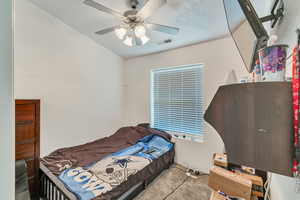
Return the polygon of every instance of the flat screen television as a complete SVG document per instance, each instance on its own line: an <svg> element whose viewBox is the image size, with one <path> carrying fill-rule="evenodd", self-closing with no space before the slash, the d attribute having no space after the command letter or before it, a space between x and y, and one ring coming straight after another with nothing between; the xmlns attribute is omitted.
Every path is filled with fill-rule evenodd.
<svg viewBox="0 0 300 200"><path fill-rule="evenodd" d="M234 40L248 72L252 72L256 63L258 59L258 50L266 46L269 38L268 34L250 1L251 0L223 0L229 30Z"/></svg>

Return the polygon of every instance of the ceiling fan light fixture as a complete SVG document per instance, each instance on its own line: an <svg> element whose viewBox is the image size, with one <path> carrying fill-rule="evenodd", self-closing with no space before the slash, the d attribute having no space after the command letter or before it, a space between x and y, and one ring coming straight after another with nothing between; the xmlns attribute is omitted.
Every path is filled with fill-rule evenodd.
<svg viewBox="0 0 300 200"><path fill-rule="evenodd" d="M102 35L110 33L115 32L116 36L126 45L131 46L140 46L145 44L150 41L149 34L152 30L164 33L174 35L178 34L180 28L158 24L151 23L146 21L154 12L165 4L166 4L166 0L160 0L146 1L142 0L143 3L141 4L140 0L130 0L132 8L123 13L118 12L103 5L97 2L97 0L84 0L84 4L105 13L110 14L118 18L123 22L119 25L111 27L95 32L95 34Z"/></svg>
<svg viewBox="0 0 300 200"><path fill-rule="evenodd" d="M144 37L146 34L146 29L144 25L138 25L134 28L134 32L137 37L140 38Z"/></svg>
<svg viewBox="0 0 300 200"><path fill-rule="evenodd" d="M126 36L125 41L124 39L123 43L128 46L133 46L133 38L129 36Z"/></svg>
<svg viewBox="0 0 300 200"><path fill-rule="evenodd" d="M148 41L149 43L150 38L145 35L144 36L140 38L142 42L142 45L145 45Z"/></svg>
<svg viewBox="0 0 300 200"><path fill-rule="evenodd" d="M122 27L120 28L116 28L115 31L116 36L121 40L123 40L125 36L127 33L127 29L126 29Z"/></svg>

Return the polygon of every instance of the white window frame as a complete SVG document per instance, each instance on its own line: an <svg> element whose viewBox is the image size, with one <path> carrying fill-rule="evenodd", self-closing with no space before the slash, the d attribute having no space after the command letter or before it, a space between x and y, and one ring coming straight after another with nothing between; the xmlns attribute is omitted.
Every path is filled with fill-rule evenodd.
<svg viewBox="0 0 300 200"><path fill-rule="evenodd" d="M150 115L150 123L151 127L152 127L154 119L153 118L154 115L153 114L154 110L152 109L154 100L153 99L153 76L155 71L162 70L169 70L173 69L176 70L175 68L193 67L194 66L205 68L203 63L195 63L197 64L192 64L176 66L166 67L160 67L152 68L150 72ZM200 143L202 143L204 142L205 130L204 131L203 129L203 133L200 135L185 133L176 132L172 131L165 131L172 135L172 137L176 139L192 141ZM202 108L204 112L204 104ZM202 87L203 85L203 78L202 80ZM204 124L204 129L205 129L205 125ZM203 73L202 76L203 77Z"/></svg>

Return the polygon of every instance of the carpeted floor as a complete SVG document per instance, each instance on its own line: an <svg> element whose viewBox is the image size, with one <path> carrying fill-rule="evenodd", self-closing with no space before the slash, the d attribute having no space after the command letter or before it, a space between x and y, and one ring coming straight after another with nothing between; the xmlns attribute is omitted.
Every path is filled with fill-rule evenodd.
<svg viewBox="0 0 300 200"><path fill-rule="evenodd" d="M195 179L190 177L185 174L186 170L185 168L179 165L173 165L170 169L166 170L149 185L147 189L143 191L143 192L133 200L209 200L211 192L207 185L208 177L207 175L201 175Z"/></svg>

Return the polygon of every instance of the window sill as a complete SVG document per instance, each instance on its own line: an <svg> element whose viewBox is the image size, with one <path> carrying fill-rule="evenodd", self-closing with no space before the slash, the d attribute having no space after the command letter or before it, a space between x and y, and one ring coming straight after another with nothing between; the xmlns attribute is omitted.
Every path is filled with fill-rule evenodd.
<svg viewBox="0 0 300 200"><path fill-rule="evenodd" d="M204 136L202 135L196 135L177 133L169 133L172 135L172 139L179 140L190 141L200 143L204 143Z"/></svg>

